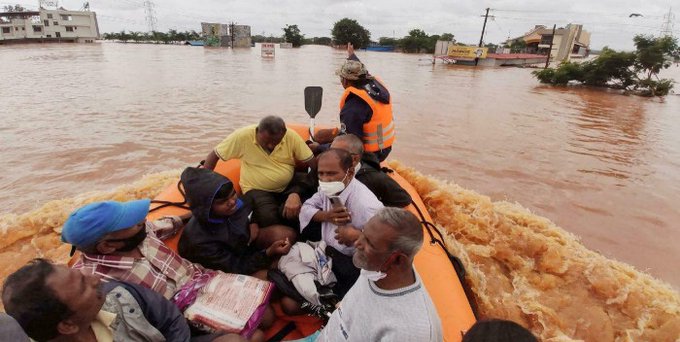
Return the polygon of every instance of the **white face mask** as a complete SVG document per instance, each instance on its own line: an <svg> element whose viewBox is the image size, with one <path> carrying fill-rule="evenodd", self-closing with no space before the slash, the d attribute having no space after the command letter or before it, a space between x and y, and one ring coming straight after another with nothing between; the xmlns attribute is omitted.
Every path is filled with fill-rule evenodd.
<svg viewBox="0 0 680 342"><path fill-rule="evenodd" d="M326 182L319 180L319 184L318 191L323 193L328 196L333 196L343 191L345 188L344 180L347 178L347 173L342 181L336 181Z"/></svg>
<svg viewBox="0 0 680 342"><path fill-rule="evenodd" d="M366 277L369 280L375 282L380 280L386 277L388 275L387 274L380 271L370 271L362 269L360 271L362 276Z"/></svg>
<svg viewBox="0 0 680 342"><path fill-rule="evenodd" d="M356 166L354 168L354 175L356 175L359 171L361 168L361 162L358 162Z"/></svg>

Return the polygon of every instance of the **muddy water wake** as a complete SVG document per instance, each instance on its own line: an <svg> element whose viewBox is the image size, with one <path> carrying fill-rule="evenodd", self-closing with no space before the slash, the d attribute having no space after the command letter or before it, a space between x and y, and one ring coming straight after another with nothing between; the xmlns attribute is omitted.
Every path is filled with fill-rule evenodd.
<svg viewBox="0 0 680 342"><path fill-rule="evenodd" d="M533 214L519 205L501 201L497 202L452 183L437 180L393 162L393 167L416 188L430 212L436 224L449 234L448 245L450 252L461 257L468 270L467 280L475 294L481 317L499 317L521 322L544 341L674 341L680 338L680 295L667 284L635 269L629 265L609 259L584 247L578 238L544 218Z"/></svg>
<svg viewBox="0 0 680 342"><path fill-rule="evenodd" d="M426 176L397 162L391 165L415 187L427 206L435 222L448 236L448 246L451 252L462 259L468 271L467 281L474 294L481 316L511 319L528 327L544 341L674 341L680 338L680 295L665 283L622 263L609 259L584 247L577 237L558 227L547 219L533 214L519 205L501 201L497 202L452 183ZM112 199L122 201L155 196L176 180L180 171L168 171L148 175L136 182L107 192L93 192L66 199L51 201L36 210L21 215L7 214L0 216L0 276L1 280L34 257L44 257L60 262L67 262L70 246L60 242L61 227L72 210L89 202Z"/></svg>

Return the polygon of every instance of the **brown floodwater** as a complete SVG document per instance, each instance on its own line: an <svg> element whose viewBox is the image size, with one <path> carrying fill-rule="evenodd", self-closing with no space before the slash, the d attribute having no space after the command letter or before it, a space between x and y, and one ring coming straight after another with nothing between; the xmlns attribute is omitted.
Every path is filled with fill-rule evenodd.
<svg viewBox="0 0 680 342"><path fill-rule="evenodd" d="M436 64L433 68L426 55L359 52L360 57L391 89L399 135L392 157L422 171L492 197L518 203L583 238L585 245L608 256L627 262L680 288L680 273L675 271L680 258L680 208L680 96L651 99L575 87L559 88L541 85L530 75L531 69L503 68L474 68ZM226 134L267 114L279 114L289 121L307 122L301 90L308 85L324 86L324 103L318 122L337 124L337 103L342 90L333 71L345 56L343 51L313 45L293 50L278 50L275 59L261 59L258 49L228 50L179 46L107 44L86 45L19 45L0 48L0 71L5 85L0 89L0 161L4 167L0 180L0 205L2 212L19 214L33 209L46 202L93 190L104 190L139 179L142 175L195 164ZM680 68L674 66L663 74L680 80Z"/></svg>

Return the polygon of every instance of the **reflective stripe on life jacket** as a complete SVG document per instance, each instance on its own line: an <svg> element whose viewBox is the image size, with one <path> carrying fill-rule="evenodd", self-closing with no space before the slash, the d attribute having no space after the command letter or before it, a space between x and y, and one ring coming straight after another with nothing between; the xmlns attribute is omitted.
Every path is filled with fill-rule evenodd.
<svg viewBox="0 0 680 342"><path fill-rule="evenodd" d="M355 87L350 86L346 88L340 101L340 109L342 109L348 96L353 94L359 97L370 106L373 113L369 122L363 124L363 136L361 137L364 144L364 150L368 152L376 152L392 146L395 139L395 132L392 111L391 99L388 104L377 101L370 97L366 91Z"/></svg>

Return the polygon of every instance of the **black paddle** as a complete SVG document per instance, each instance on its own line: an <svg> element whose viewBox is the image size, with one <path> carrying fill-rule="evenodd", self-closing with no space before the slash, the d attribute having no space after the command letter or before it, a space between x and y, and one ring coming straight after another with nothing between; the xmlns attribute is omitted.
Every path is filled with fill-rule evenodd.
<svg viewBox="0 0 680 342"><path fill-rule="evenodd" d="M304 89L304 93L305 109L310 117L310 140L314 141L315 121L315 117L321 109L322 102L323 88L319 86L309 86Z"/></svg>

